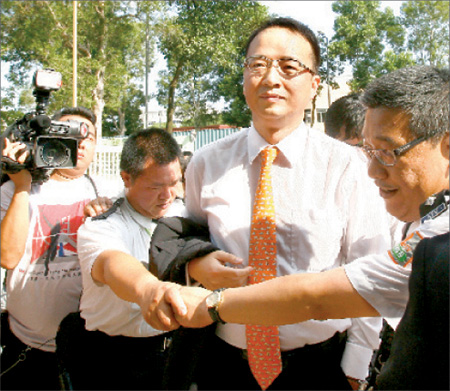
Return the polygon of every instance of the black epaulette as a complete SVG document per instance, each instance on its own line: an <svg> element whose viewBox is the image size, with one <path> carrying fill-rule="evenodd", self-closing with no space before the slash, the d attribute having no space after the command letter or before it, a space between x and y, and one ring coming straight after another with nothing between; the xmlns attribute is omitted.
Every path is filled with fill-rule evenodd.
<svg viewBox="0 0 450 391"><path fill-rule="evenodd" d="M92 221L98 220L102 220L106 219L116 211L123 202L124 200L124 198L120 198L116 200L110 209L99 215L92 218Z"/></svg>
<svg viewBox="0 0 450 391"><path fill-rule="evenodd" d="M428 220L434 219L443 213L448 209L449 197L449 191L445 190L432 196L427 199L425 203L423 203L420 207L421 222L423 223Z"/></svg>

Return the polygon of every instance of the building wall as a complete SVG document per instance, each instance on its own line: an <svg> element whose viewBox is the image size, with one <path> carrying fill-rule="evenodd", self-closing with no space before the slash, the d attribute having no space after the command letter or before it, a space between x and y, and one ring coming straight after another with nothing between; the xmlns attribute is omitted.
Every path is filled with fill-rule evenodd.
<svg viewBox="0 0 450 391"><path fill-rule="evenodd" d="M327 83L323 81L321 84L323 87L316 99L316 106L315 119L313 127L319 130L324 131L324 117L327 110L329 106L328 103L328 92L330 95L330 102L332 103L339 98L348 94L351 92L350 88L347 83L351 79L351 75L345 74L336 78L339 88L337 89L328 88ZM311 104L305 111L305 119L307 123L311 124Z"/></svg>

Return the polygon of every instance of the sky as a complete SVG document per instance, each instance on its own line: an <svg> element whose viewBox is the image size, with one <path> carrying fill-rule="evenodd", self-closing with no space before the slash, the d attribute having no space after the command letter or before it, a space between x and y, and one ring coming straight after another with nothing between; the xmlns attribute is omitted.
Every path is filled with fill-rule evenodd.
<svg viewBox="0 0 450 391"><path fill-rule="evenodd" d="M333 29L334 21L337 15L332 10L332 5L333 1L307 1L303 0L293 1L283 1L274 0L270 1L258 1L267 6L271 14L276 14L280 16L284 16L291 17L307 25L316 33L321 30L330 40L334 33ZM381 1L381 5L382 9L388 6L393 9L395 15L399 15L402 1Z"/></svg>
<svg viewBox="0 0 450 391"><path fill-rule="evenodd" d="M270 13L293 18L307 25L316 33L321 31L330 38L333 34L333 25L336 14L333 13L331 6L333 2L331 1L279 1L274 0L270 1L260 1L260 3L268 7Z"/></svg>

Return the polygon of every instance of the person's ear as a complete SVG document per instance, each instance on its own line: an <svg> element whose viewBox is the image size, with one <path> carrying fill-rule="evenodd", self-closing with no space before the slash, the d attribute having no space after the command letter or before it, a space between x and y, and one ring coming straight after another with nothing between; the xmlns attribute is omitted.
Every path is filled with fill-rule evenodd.
<svg viewBox="0 0 450 391"><path fill-rule="evenodd" d="M131 175L125 171L121 171L120 174L122 178L125 188L127 188L131 187L132 181Z"/></svg>
<svg viewBox="0 0 450 391"><path fill-rule="evenodd" d="M440 146L441 146L441 152L443 156L447 159L450 159L450 140L449 142L450 137L449 133L445 133L447 134L442 138Z"/></svg>
<svg viewBox="0 0 450 391"><path fill-rule="evenodd" d="M317 93L317 90L320 84L320 76L318 75L312 75L312 81L311 96L311 100L313 100Z"/></svg>
<svg viewBox="0 0 450 391"><path fill-rule="evenodd" d="M446 133L442 139L440 143L440 146L441 154L446 161L447 161L446 165L447 165L446 177L447 181L448 181L450 174L450 167L449 163L450 159L450 148L449 133Z"/></svg>

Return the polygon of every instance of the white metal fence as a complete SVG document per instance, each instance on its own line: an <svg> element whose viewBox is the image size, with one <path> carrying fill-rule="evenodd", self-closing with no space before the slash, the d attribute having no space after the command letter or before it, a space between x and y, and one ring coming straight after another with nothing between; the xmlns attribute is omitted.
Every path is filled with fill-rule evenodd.
<svg viewBox="0 0 450 391"><path fill-rule="evenodd" d="M112 146L98 145L96 149L96 153L94 159L89 168L88 173L93 176L98 176L103 178L107 180L115 180L120 179L120 159L121 155L122 145Z"/></svg>
<svg viewBox="0 0 450 391"><path fill-rule="evenodd" d="M101 185L99 189L102 194L112 197L119 194L120 191L123 187L123 183L120 174L120 161L122 145L111 146L105 145L97 145L95 157L88 170L88 174L97 182L100 180Z"/></svg>
<svg viewBox="0 0 450 391"><path fill-rule="evenodd" d="M105 138L97 145L95 157L88 170L88 174L94 178L99 177L112 191L123 187L120 175L120 161L122 146L127 137L118 137L109 139ZM239 128L215 128L213 129L202 129L198 131L180 131L174 132L174 136L180 146L184 150L189 150L193 152L202 146L240 130Z"/></svg>

